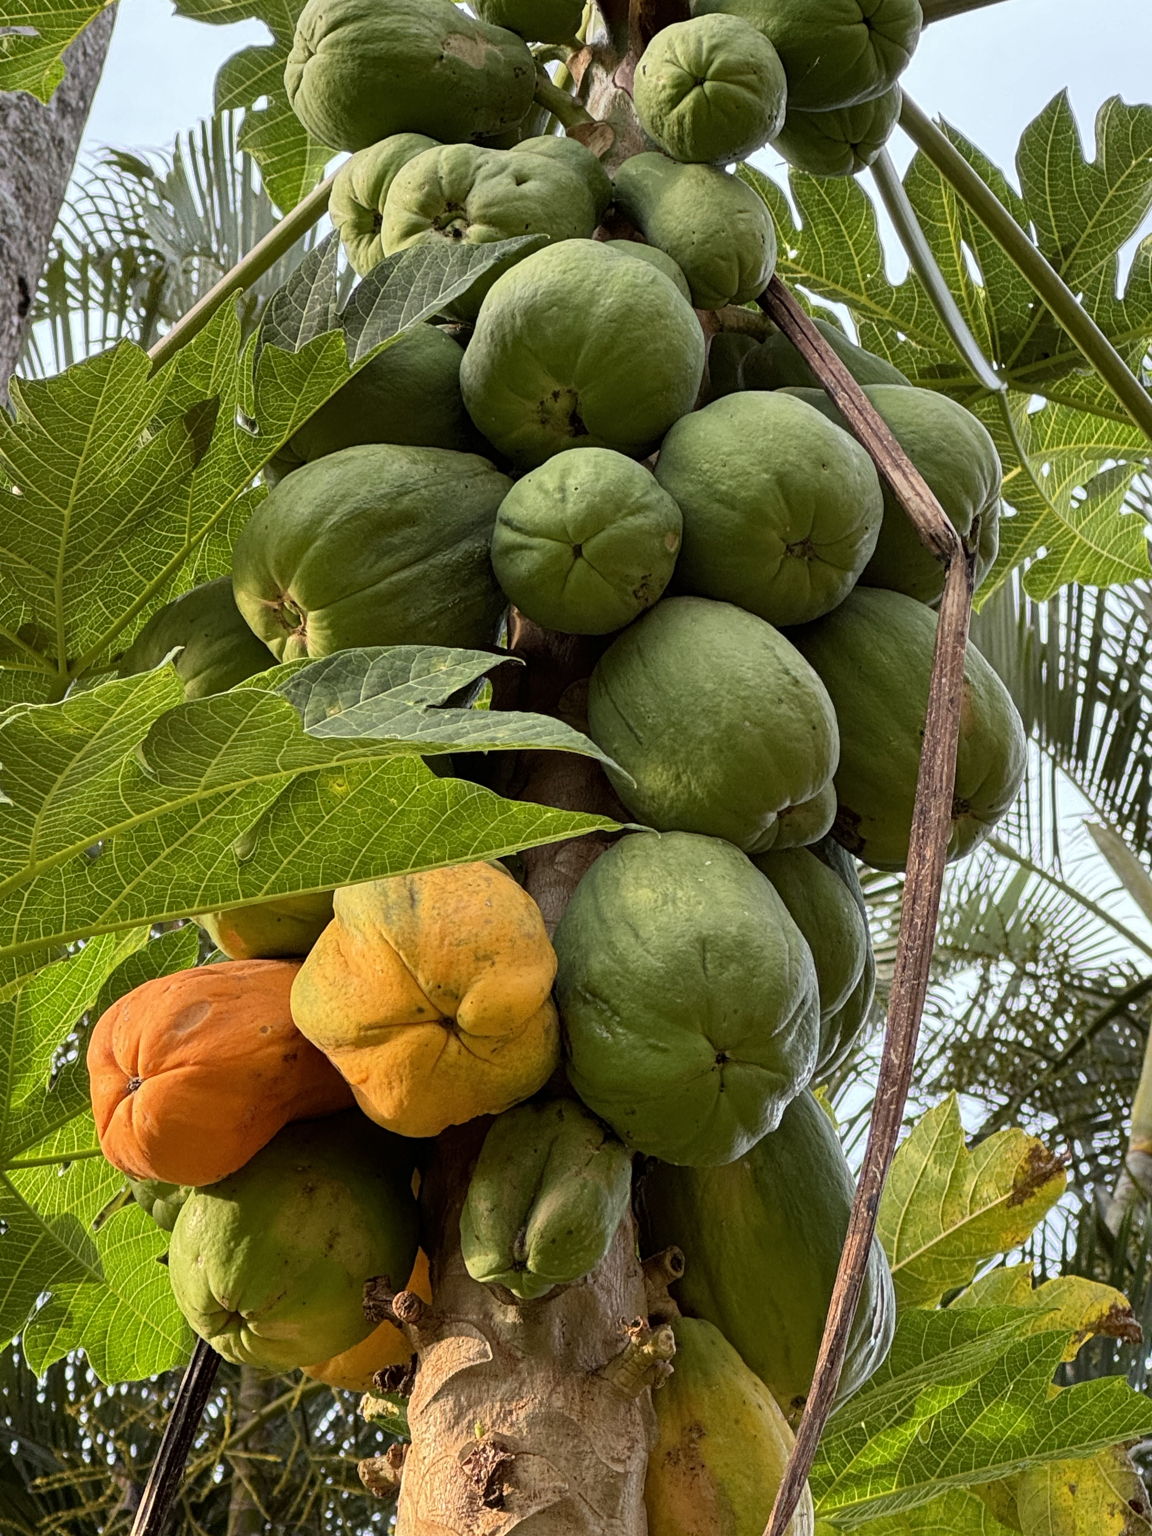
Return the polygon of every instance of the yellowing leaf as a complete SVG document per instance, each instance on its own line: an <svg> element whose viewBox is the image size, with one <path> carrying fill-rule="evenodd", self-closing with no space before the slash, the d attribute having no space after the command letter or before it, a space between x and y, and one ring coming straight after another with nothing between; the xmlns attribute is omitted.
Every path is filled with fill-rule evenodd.
<svg viewBox="0 0 1152 1536"><path fill-rule="evenodd" d="M1060 1327L1069 1329L1071 1337L1064 1359L1071 1362L1088 1338L1101 1334L1139 1344L1144 1335L1127 1298L1113 1287L1075 1275L1060 1276L1033 1289L1031 1266L1021 1265L997 1269L972 1284L951 1303L952 1308L984 1308L998 1306L1026 1306L1036 1309L1038 1332Z"/></svg>
<svg viewBox="0 0 1152 1536"><path fill-rule="evenodd" d="M969 1151L954 1095L927 1113L899 1148L880 1207L877 1230L890 1259L899 1306L935 1307L949 1290L968 1285L981 1263L1020 1244L1065 1190L1064 1164L1039 1141L1017 1129L1000 1131Z"/></svg>
<svg viewBox="0 0 1152 1536"><path fill-rule="evenodd" d="M1148 1493L1124 1447L1113 1447L1085 1460L1055 1461L1027 1469L1015 1479L1017 1512L1023 1536L1149 1536L1152 1531Z"/></svg>

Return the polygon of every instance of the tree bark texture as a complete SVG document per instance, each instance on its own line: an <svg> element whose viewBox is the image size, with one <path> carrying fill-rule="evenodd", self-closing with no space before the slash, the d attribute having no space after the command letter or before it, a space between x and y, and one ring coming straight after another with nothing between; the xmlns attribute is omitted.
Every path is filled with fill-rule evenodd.
<svg viewBox="0 0 1152 1536"><path fill-rule="evenodd" d="M50 104L45 105L24 92L0 92L0 405L7 405L9 379L15 371L30 321L35 295L111 37L115 10L103 10L65 53L66 75Z"/></svg>

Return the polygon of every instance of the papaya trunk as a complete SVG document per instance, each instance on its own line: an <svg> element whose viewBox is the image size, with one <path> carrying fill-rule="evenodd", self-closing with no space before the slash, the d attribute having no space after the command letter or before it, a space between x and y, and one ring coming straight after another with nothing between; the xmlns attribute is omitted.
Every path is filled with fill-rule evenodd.
<svg viewBox="0 0 1152 1536"><path fill-rule="evenodd" d="M643 1499L647 1454L654 1427L645 1358L647 1302L631 1215L621 1225L608 1255L586 1281L526 1305L469 1278L459 1249L459 1214L487 1121L443 1133L424 1181L422 1202L435 1306L410 1328L419 1364L409 1408L411 1443L404 1465L398 1512L397 1536L642 1536L647 1528ZM518 624L512 646L529 664L510 679L519 696L499 701L573 719L596 645ZM615 813L608 784L590 760L553 753L525 754L514 767L520 781L503 788L555 804ZM554 927L573 888L603 845L602 840L584 839L525 856L525 883Z"/></svg>

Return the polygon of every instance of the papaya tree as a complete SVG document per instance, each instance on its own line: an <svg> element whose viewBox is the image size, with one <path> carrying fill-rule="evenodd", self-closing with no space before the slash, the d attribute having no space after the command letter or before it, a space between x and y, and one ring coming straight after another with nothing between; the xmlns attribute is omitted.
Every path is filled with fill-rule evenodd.
<svg viewBox="0 0 1152 1536"><path fill-rule="evenodd" d="M1053 1387L1054 1373L1091 1336L1136 1337L1125 1297L1101 1285L1036 1286L1026 1264L996 1268L1064 1194L1063 1159L1010 1127L968 1152L953 1103L937 1106L897 1153L945 863L971 854L1011 809L1026 770L1025 728L1006 684L967 637L970 612L1019 567L1037 588L1129 582L1146 569L1145 535L1124 509L1147 463L1152 407L1140 376L1152 328L1146 257L1118 299L1115 253L1152 205L1149 109L1109 109L1096 176L1070 157L1082 242L1069 248L1033 172L1018 195L973 148L928 120L898 84L925 22L976 6L801 0L618 3L311 0L287 11L180 4L207 21L261 15L274 39L229 61L217 86L284 217L148 348L126 339L49 379L17 381L0 441L8 538L1 564L6 939L0 950L7 1079L0 1267L5 1325L37 1372L82 1349L101 1380L141 1380L190 1360L134 1528L162 1530L219 1361L313 1390L356 1391L381 1440L358 1470L407 1533L805 1533L815 1529L1033 1531L1071 1477L1071 1521L1148 1516L1125 1445L1152 1431L1149 1405L1117 1378ZM869 1020L876 970L858 869L907 872L879 1090L858 1185L817 1091L850 1056ZM902 285L883 280L855 175L870 166L914 264ZM850 262L835 241L845 211L863 221L873 280L852 306L859 343L813 307L850 297ZM49 37L47 13L19 9L0 69ZM747 158L770 144L792 167L793 205ZM921 152L902 182L884 148L899 122ZM278 262L292 269L257 311L236 301ZM1059 103L1030 134L1068 143ZM327 211L335 234L297 250Z"/></svg>

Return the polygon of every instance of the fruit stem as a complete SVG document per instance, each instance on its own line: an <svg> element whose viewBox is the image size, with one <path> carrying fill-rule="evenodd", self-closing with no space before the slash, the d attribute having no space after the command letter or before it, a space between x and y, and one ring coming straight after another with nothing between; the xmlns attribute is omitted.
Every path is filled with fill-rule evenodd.
<svg viewBox="0 0 1152 1536"><path fill-rule="evenodd" d="M660 1384L672 1370L670 1363L677 1349L671 1324L664 1322L653 1328L645 1319L637 1319L627 1326L627 1340L623 1349L604 1364L596 1374L609 1383L625 1397L637 1397L644 1391Z"/></svg>
<svg viewBox="0 0 1152 1536"><path fill-rule="evenodd" d="M154 367L158 368L199 333L228 298L242 291L268 270L319 221L326 211L334 176L329 176L317 186L202 296L150 350L149 355Z"/></svg>
<svg viewBox="0 0 1152 1536"><path fill-rule="evenodd" d="M1002 249L1096 373L1105 381L1138 429L1152 439L1152 398L1071 290L977 172L939 127L904 93L900 118L902 128Z"/></svg>
<svg viewBox="0 0 1152 1536"><path fill-rule="evenodd" d="M542 65L537 67L537 82L534 97L536 104L552 113L567 133L574 128L596 124L596 120L575 98L555 84Z"/></svg>

